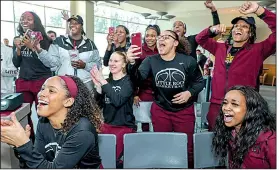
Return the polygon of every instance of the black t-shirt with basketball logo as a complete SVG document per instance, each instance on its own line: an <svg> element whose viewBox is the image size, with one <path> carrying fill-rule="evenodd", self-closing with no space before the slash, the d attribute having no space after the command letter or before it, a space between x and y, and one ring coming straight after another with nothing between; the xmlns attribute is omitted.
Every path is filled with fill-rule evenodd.
<svg viewBox="0 0 279 170"><path fill-rule="evenodd" d="M193 57L184 55L184 54L177 53L173 60L169 61L163 60L159 54L145 58L137 71L134 65L129 65L129 71L131 75L136 75L138 83L144 80L150 76L152 79L152 83L155 99L156 104L168 111L175 112L182 110L192 105L200 91L204 88L204 80L199 69L196 61ZM186 103L180 104L173 104L172 101L175 95L185 91L190 91L192 97Z"/></svg>
<svg viewBox="0 0 279 170"><path fill-rule="evenodd" d="M240 47L233 47L229 50L231 51L227 54L225 61L227 71L228 70L234 58L236 53L242 48Z"/></svg>

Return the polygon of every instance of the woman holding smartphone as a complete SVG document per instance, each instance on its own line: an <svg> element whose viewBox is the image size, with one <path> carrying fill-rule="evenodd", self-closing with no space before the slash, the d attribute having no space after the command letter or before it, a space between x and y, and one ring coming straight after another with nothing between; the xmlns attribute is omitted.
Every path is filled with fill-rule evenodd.
<svg viewBox="0 0 279 170"><path fill-rule="evenodd" d="M195 96L204 88L204 81L195 59L185 55L185 50L183 45L179 41L179 36L174 32L170 30L166 30L157 37L157 46L159 54L144 59L139 68L135 67L135 60L141 57L137 57L140 53L135 53L135 51L139 49L137 46L132 45L128 51L127 55L130 63L128 68L129 72L137 77L138 82L143 81L150 77L152 78L152 86L154 93L154 101L151 107L152 124L155 132L182 132L188 134L188 156L189 168L193 168L193 137L195 121L194 106L194 100L193 96Z"/></svg>
<svg viewBox="0 0 279 170"><path fill-rule="evenodd" d="M140 58L136 60L136 67L139 67L143 60L148 57L159 53L156 45L157 43L156 37L160 35L160 29L158 25L149 25L146 29L144 38L144 42L142 46L142 52L139 56ZM139 84L135 83L133 84L137 85L136 89L135 90L134 104L138 107L140 107L140 102L151 102L154 100L152 86L152 80L153 79L149 78ZM142 123L142 130L145 131L149 131L149 123Z"/></svg>
<svg viewBox="0 0 279 170"><path fill-rule="evenodd" d="M123 25L118 25L116 28L115 33L109 33L107 37L108 46L107 47L104 57L103 61L104 66L108 66L108 63L110 59L112 53L116 51L126 52L130 46L130 33L128 29L128 28ZM110 28L111 30L111 27Z"/></svg>
<svg viewBox="0 0 279 170"><path fill-rule="evenodd" d="M109 62L109 66L110 72L112 76L106 80L103 76L101 71L99 71L95 66L91 71L92 79L96 87L97 93L96 100L99 101L103 108L104 123L101 129L101 133L108 134L115 134L117 139L116 148L117 164L117 168L123 168L123 162L120 160L123 155L123 151L124 147L123 142L123 138L124 134L131 133L135 132L136 128L135 123L135 118L133 114L133 87L129 75L126 74L126 67L127 63L126 56L123 52L115 51L111 56Z"/></svg>
<svg viewBox="0 0 279 170"><path fill-rule="evenodd" d="M36 105L38 104L37 95L41 87L47 78L51 77L52 75L50 68L45 66L38 58L37 54L34 48L34 42L37 40L32 39L25 33L29 30L40 32L43 38L39 43L43 49L48 50L51 42L46 33L44 28L38 15L33 12L26 11L21 15L19 24L17 30L19 34L22 38L21 44L14 44L13 49L14 51L13 60L12 60L15 67L20 67L19 76L15 83L16 85L16 93L23 93L24 101L26 103L30 103L30 109L34 101ZM34 141L34 137L33 124L31 118L31 109L28 115L28 123L31 127L31 137Z"/></svg>

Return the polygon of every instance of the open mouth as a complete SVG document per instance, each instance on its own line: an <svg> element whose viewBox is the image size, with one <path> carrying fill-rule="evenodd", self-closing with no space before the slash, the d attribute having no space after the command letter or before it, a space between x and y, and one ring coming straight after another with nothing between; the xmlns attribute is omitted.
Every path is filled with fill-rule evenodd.
<svg viewBox="0 0 279 170"><path fill-rule="evenodd" d="M49 103L45 101L41 100L38 100L38 106L47 106Z"/></svg>
<svg viewBox="0 0 279 170"><path fill-rule="evenodd" d="M161 43L159 43L159 47L162 48L160 47L165 47L165 44Z"/></svg>
<svg viewBox="0 0 279 170"><path fill-rule="evenodd" d="M229 114L224 114L224 120L226 123L231 122L234 116Z"/></svg>
<svg viewBox="0 0 279 170"><path fill-rule="evenodd" d="M112 70L116 69L116 67L110 67L110 70Z"/></svg>
<svg viewBox="0 0 279 170"><path fill-rule="evenodd" d="M241 35L243 34L239 31L237 31L236 30L235 35Z"/></svg>

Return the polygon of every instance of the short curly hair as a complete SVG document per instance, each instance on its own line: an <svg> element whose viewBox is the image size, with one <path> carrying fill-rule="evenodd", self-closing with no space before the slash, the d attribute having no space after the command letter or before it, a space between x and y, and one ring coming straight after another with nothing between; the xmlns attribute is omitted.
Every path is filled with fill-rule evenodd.
<svg viewBox="0 0 279 170"><path fill-rule="evenodd" d="M78 92L74 102L69 111L63 124L62 125L62 130L65 132L69 131L71 127L79 121L81 117L85 117L89 119L91 123L95 126L97 132L100 132L101 124L102 124L101 111L95 100L89 90L81 80L80 78L73 76L67 75L67 76L72 78L76 84L78 89ZM61 78L61 82L63 86L66 90L67 92L66 96L70 98L70 96L69 90L65 83Z"/></svg>

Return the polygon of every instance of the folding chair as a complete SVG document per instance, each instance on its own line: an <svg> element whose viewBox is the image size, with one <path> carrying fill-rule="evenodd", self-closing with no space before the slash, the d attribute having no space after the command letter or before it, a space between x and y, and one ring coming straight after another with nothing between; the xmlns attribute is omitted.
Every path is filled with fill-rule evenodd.
<svg viewBox="0 0 279 170"><path fill-rule="evenodd" d="M205 123L206 125L208 123L207 118L206 119L209 110L210 102L202 102L201 105L201 128L203 128Z"/></svg>
<svg viewBox="0 0 279 170"><path fill-rule="evenodd" d="M187 134L183 133L174 133L156 132L152 133L146 132L141 133L127 134L124 135L124 168L188 168L187 147Z"/></svg>
<svg viewBox="0 0 279 170"><path fill-rule="evenodd" d="M133 106L133 114L134 114L137 125L137 132L142 132L142 123L149 123L149 131L152 132L153 132L153 127L152 123L150 110L151 108L152 102L140 102L140 106L138 107L134 105Z"/></svg>
<svg viewBox="0 0 279 170"><path fill-rule="evenodd" d="M202 132L204 133L200 133L194 134L194 168L212 168L220 166L224 166L225 165L220 165L220 158L215 157L213 152L212 150L212 146L213 132Z"/></svg>
<svg viewBox="0 0 279 170"><path fill-rule="evenodd" d="M102 160L102 164L104 168L108 169L115 169L116 167L116 136L112 134L99 134L98 137L99 144L98 142L99 148L99 153Z"/></svg>

